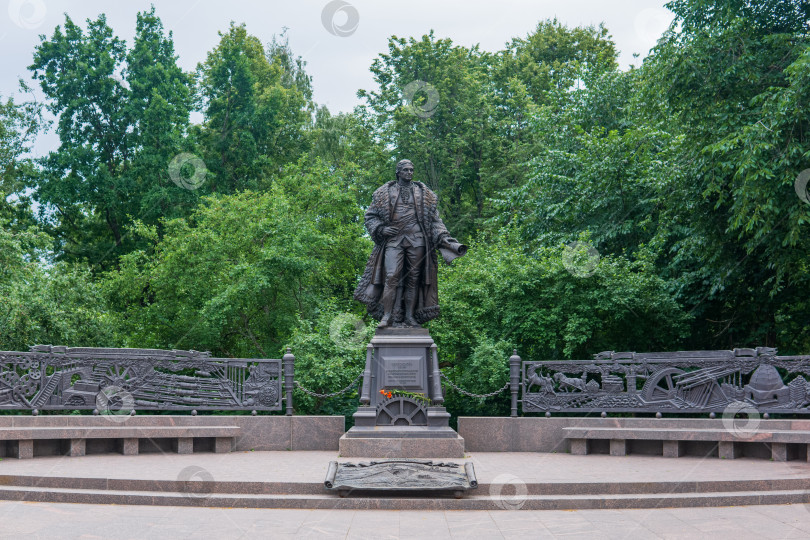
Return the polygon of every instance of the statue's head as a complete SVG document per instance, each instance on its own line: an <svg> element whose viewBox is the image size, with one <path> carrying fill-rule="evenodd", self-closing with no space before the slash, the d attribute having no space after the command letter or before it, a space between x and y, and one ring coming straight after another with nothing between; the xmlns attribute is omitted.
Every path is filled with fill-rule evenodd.
<svg viewBox="0 0 810 540"><path fill-rule="evenodd" d="M396 175L397 179L402 178L406 180L411 180L413 177L414 167L412 162L407 159L403 159L397 163L396 170Z"/></svg>

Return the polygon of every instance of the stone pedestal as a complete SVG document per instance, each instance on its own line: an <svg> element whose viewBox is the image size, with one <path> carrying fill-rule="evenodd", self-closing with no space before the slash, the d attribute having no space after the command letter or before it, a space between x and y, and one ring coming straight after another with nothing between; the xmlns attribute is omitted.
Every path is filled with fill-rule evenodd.
<svg viewBox="0 0 810 540"><path fill-rule="evenodd" d="M364 375L360 398L361 404L354 416L355 425L339 440L341 456L358 457L436 457L464 457L463 439L449 425L449 415L443 406L444 401L441 384L436 346L426 329L418 328L387 328L378 330L368 346ZM396 390L424 395L424 399L397 395ZM380 391L393 392L391 398Z"/></svg>

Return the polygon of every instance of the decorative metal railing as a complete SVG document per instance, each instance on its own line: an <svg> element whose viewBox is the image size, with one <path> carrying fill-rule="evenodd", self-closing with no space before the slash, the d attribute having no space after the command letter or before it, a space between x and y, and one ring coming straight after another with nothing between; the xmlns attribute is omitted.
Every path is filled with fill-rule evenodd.
<svg viewBox="0 0 810 540"><path fill-rule="evenodd" d="M448 385L467 396L484 399L508 390L511 395L511 416L518 416L520 404L524 413L582 412L704 413L721 412L733 404L743 403L762 413L810 414L810 356L776 356L776 349L760 347L755 349L638 353L605 351L588 360L523 361L516 352L509 358L510 374L508 385L488 394L472 394L455 386L445 375ZM147 411L220 410L281 411L293 415L293 390L297 385L303 392L320 397L334 397L356 387L358 379L342 390L331 394L317 394L302 387L294 378L294 358L289 349L282 359L250 359L212 358L210 354L197 351L142 349L77 348L38 345L27 352L0 351L0 410L86 410Z"/></svg>
<svg viewBox="0 0 810 540"><path fill-rule="evenodd" d="M79 348L37 345L28 352L0 351L0 409L61 410L99 409L152 410L227 410L280 411L285 401L287 414L293 414L292 393L294 358L289 349L283 359L250 359L212 358L210 354L196 351L145 349Z"/></svg>
<svg viewBox="0 0 810 540"><path fill-rule="evenodd" d="M743 402L763 413L810 414L810 356L776 356L776 349L759 347L754 349L641 353L608 351L597 354L593 360L523 361L520 370L520 387L522 394L522 408L524 412L603 412L702 413L721 412L730 404ZM513 386L513 403L517 400ZM517 363L512 361L513 374ZM513 417L517 411L513 405Z"/></svg>

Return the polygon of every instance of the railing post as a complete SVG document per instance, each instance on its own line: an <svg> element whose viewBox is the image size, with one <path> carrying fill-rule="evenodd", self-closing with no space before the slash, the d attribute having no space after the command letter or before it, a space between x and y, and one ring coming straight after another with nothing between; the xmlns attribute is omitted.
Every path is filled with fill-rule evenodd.
<svg viewBox="0 0 810 540"><path fill-rule="evenodd" d="M511 417L518 417L518 395L520 383L520 375L521 359L517 354L517 350L515 349L512 356L509 358L510 372L511 409Z"/></svg>
<svg viewBox="0 0 810 540"><path fill-rule="evenodd" d="M282 359L284 375L284 384L286 396L286 416L292 416L294 412L293 402L294 368L295 358L291 351L292 350L288 347L285 354Z"/></svg>

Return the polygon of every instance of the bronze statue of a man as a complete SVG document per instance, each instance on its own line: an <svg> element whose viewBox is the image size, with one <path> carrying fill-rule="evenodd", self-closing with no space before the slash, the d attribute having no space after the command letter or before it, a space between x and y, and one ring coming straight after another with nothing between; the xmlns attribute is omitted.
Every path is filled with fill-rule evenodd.
<svg viewBox="0 0 810 540"><path fill-rule="evenodd" d="M355 299L367 305L369 313L380 321L378 327L383 328L393 324L415 327L439 315L437 280L438 249L447 262L465 254L467 248L451 237L438 214L438 197L421 182L413 181L414 168L412 162L405 159L396 165L396 180L388 182L374 192L371 204L365 214L365 226L376 244L354 295Z"/></svg>

